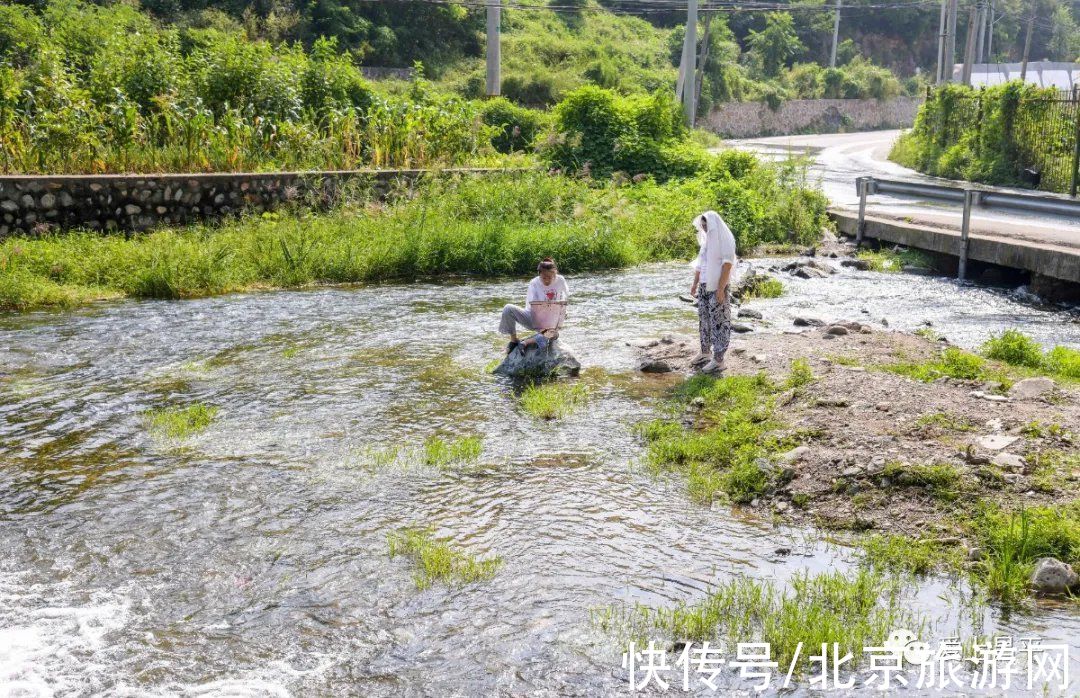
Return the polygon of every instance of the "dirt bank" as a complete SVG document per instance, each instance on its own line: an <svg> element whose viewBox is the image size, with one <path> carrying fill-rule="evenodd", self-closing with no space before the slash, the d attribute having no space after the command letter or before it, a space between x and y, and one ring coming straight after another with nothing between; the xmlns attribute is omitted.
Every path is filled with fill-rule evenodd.
<svg viewBox="0 0 1080 698"><path fill-rule="evenodd" d="M1026 381L991 361L983 365L997 380L940 377L925 383L909 376L919 367L939 363L948 343L929 337L899 333L882 326L850 322L840 326L793 327L783 332L738 334L728 356L726 376L764 373L779 383L789 375L793 360L804 359L812 370L813 380L775 395L775 416L781 425L777 435L796 435L801 445L778 456L783 475L749 505L762 513L773 511L784 519L837 529L876 530L963 543L962 511L992 501L1014 508L1019 504L1058 504L1074 499L1080 489L1080 453L1073 433L1080 425L1080 397L1075 387L1040 379ZM674 371L693 374L689 362L697 352L697 337L668 337L669 341L642 348L643 360L666 362ZM684 424L697 430L710 427L692 403L685 409Z"/></svg>

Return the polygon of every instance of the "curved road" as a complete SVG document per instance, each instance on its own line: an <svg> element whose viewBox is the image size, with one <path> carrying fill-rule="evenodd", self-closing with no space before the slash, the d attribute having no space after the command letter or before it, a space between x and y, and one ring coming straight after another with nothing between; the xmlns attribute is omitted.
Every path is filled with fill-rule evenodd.
<svg viewBox="0 0 1080 698"><path fill-rule="evenodd" d="M839 134L787 136L726 141L727 146L755 152L772 160L804 155L809 158L808 178L818 183L835 208L857 210L858 206L855 183L856 177L870 175L885 178L955 185L966 183L930 177L888 161L887 156L900 130ZM1017 213L975 208L972 214L972 232L987 237L1006 237L1025 240L1052 246L1080 249L1080 220L1071 217ZM913 198L873 195L868 198L867 215L901 219L914 223L960 229L961 205Z"/></svg>

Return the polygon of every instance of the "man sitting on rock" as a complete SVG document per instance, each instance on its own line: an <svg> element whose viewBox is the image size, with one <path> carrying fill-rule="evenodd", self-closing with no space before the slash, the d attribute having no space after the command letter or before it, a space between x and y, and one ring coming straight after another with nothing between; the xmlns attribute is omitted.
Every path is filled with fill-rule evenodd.
<svg viewBox="0 0 1080 698"><path fill-rule="evenodd" d="M521 343L517 334L517 325L537 331L536 339L530 338L525 342L542 341L555 338L565 315L565 309L568 298L568 288L565 278L558 274L557 265L551 257L542 259L538 266L538 276L531 280L528 286L526 298L526 309L509 303L503 308L500 323L500 332L509 335L510 339L507 349L507 355Z"/></svg>

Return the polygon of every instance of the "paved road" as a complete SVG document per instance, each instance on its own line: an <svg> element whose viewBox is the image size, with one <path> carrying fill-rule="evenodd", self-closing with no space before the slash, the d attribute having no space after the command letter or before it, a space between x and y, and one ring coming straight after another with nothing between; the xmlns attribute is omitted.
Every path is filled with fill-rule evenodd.
<svg viewBox="0 0 1080 698"><path fill-rule="evenodd" d="M727 141L726 145L755 152L764 156L777 159L806 154L811 160L808 175L811 180L818 182L835 207L857 211L858 203L855 186L855 177L869 175L885 178L953 184L959 183L926 176L888 161L888 153L900 130L842 134L788 136ZM977 209L972 214L972 232L988 237L1004 236L1052 246L1080 249L1080 220L1059 216L1037 215ZM960 229L961 206L955 204L882 195L875 195L868 198L868 215L907 220L914 223Z"/></svg>

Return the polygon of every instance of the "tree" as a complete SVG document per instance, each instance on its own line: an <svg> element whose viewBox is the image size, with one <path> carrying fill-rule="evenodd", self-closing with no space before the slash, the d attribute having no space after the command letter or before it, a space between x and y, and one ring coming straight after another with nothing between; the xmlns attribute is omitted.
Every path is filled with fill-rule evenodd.
<svg viewBox="0 0 1080 698"><path fill-rule="evenodd" d="M751 55L758 61L765 75L775 77L785 65L805 48L795 32L793 18L789 13L777 12L768 14L765 29L759 32L751 31L748 40Z"/></svg>

